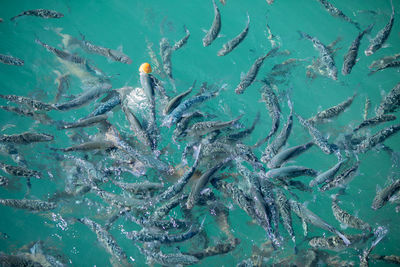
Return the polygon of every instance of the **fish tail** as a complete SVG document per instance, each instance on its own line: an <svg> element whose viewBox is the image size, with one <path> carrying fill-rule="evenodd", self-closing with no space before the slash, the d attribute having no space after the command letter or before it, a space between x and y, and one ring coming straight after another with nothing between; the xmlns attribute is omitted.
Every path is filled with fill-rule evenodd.
<svg viewBox="0 0 400 267"><path fill-rule="evenodd" d="M300 36L299 39L304 39L304 38L308 39L309 37L309 35L299 30L297 31Z"/></svg>
<svg viewBox="0 0 400 267"><path fill-rule="evenodd" d="M351 243L349 239L347 237L337 230L335 230L335 232L344 242L348 247Z"/></svg>
<svg viewBox="0 0 400 267"><path fill-rule="evenodd" d="M15 21L16 18L23 16L23 14L20 14L15 16L11 18L10 17L10 21Z"/></svg>

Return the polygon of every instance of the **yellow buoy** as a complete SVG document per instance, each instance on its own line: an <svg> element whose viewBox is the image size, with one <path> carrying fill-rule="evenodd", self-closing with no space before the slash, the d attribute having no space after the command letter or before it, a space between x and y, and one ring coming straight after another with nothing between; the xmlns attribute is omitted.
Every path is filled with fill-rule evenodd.
<svg viewBox="0 0 400 267"><path fill-rule="evenodd" d="M140 66L139 71L142 72L146 73L148 74L152 72L152 71L151 67L149 63L144 63Z"/></svg>

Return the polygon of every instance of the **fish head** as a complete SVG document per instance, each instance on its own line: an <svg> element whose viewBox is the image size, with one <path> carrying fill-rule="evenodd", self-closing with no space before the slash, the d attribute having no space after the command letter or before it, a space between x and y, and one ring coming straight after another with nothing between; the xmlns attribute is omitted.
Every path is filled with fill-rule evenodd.
<svg viewBox="0 0 400 267"><path fill-rule="evenodd" d="M374 48L371 47L367 48L364 52L366 56L369 56L373 54L373 49Z"/></svg>

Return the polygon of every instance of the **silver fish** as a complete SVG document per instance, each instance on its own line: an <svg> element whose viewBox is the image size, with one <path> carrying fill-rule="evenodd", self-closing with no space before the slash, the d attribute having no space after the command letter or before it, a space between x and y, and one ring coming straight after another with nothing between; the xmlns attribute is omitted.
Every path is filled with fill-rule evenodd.
<svg viewBox="0 0 400 267"><path fill-rule="evenodd" d="M66 148L58 149L56 150L60 150L64 152L81 151L100 150L104 150L109 149L114 147L114 143L109 141L89 141L91 142L87 142L72 146Z"/></svg>
<svg viewBox="0 0 400 267"><path fill-rule="evenodd" d="M358 51L360 46L361 40L362 38L365 34L370 32L373 26L374 25L369 25L365 30L358 34L358 35L349 48L345 56L344 55L344 60L342 68L342 74L345 75L350 74L353 67L356 64L357 60Z"/></svg>
<svg viewBox="0 0 400 267"><path fill-rule="evenodd" d="M163 69L165 73L169 78L173 79L172 74L172 65L171 58L173 50L168 41L166 38L162 38L160 42L160 53L163 65Z"/></svg>
<svg viewBox="0 0 400 267"><path fill-rule="evenodd" d="M282 167L274 169L269 170L266 174L267 179L268 178L277 179L288 179L300 176L309 176L314 177L317 175L317 171L314 170L306 167L300 166L288 166L286 167Z"/></svg>
<svg viewBox="0 0 400 267"><path fill-rule="evenodd" d="M369 67L370 69L375 68L377 69L382 67L400 58L400 53L398 53L390 56L386 56L372 62L370 66Z"/></svg>
<svg viewBox="0 0 400 267"><path fill-rule="evenodd" d="M383 114L383 115L372 117L374 118L367 119L365 120L355 128L354 129L353 131L355 132L359 130L367 127L371 127L379 124L385 122L396 120L396 116L391 114Z"/></svg>
<svg viewBox="0 0 400 267"><path fill-rule="evenodd" d="M62 95L65 91L67 89L70 87L70 79L71 75L69 73L62 75L58 71L54 71L57 75L57 79L56 77L55 82L57 85L57 93L54 100L55 103L59 102L60 99Z"/></svg>
<svg viewBox="0 0 400 267"><path fill-rule="evenodd" d="M400 67L400 61L394 61L389 63L388 63L376 69L369 72L368 75L369 76L370 76L375 73L382 70L389 68L395 68Z"/></svg>
<svg viewBox="0 0 400 267"><path fill-rule="evenodd" d="M308 223L310 223L325 230L329 231L339 236L343 241L346 245L350 245L351 241L344 235L339 231L330 225L315 214L308 210L304 205L293 200L289 200L289 203L292 211L298 216Z"/></svg>
<svg viewBox="0 0 400 267"><path fill-rule="evenodd" d="M31 10L25 11L11 18L10 20L13 21L17 18L23 16L34 16L41 17L46 19L51 18L61 18L65 16L61 13L53 10L41 9L34 9L36 10Z"/></svg>
<svg viewBox="0 0 400 267"><path fill-rule="evenodd" d="M368 260L369 256L372 251L377 245L386 235L388 231L388 230L382 227L378 227L378 228L375 233L376 237L376 238L372 243L370 247L363 250L362 254L358 257L360 257L360 267L368 267L369 265Z"/></svg>
<svg viewBox="0 0 400 267"><path fill-rule="evenodd" d="M126 232L124 233L127 238L134 241L145 242L150 242L157 241L163 244L168 244L186 241L187 240L193 237L199 233L202 228L194 225L191 225L189 229L186 232L177 234L169 234L166 232L156 233L158 232L150 231L145 229L141 231L134 231Z"/></svg>
<svg viewBox="0 0 400 267"><path fill-rule="evenodd" d="M345 109L349 107L352 103L356 95L355 93L354 95L350 97L344 101L335 106L329 108L320 112L319 112L313 117L307 120L308 123L314 124L324 122L324 120L330 119L336 117L346 110Z"/></svg>
<svg viewBox="0 0 400 267"><path fill-rule="evenodd" d="M292 219L290 211L290 206L288 200L284 194L280 189L276 188L275 192L276 194L276 202L279 212L280 215L282 219L284 228L285 228L292 240L295 246L296 246L296 241L294 232L292 224Z"/></svg>
<svg viewBox="0 0 400 267"><path fill-rule="evenodd" d="M400 130L400 124L396 124L386 128L378 132L372 136L364 140L358 145L357 146L357 151L362 152L360 153L365 153L377 145L383 142L388 138L395 134L396 133Z"/></svg>
<svg viewBox="0 0 400 267"><path fill-rule="evenodd" d="M393 195L400 190L400 180L395 180L395 181L377 193L374 199L371 207L375 210L382 208Z"/></svg>
<svg viewBox="0 0 400 267"><path fill-rule="evenodd" d="M369 224L354 216L349 213L341 208L338 204L337 196L335 196L332 201L332 208L333 214L338 221L352 228L357 229L371 231L371 227Z"/></svg>
<svg viewBox="0 0 400 267"><path fill-rule="evenodd" d="M163 110L163 115L167 115L171 113L173 109L177 107L181 102L184 97L191 93L192 90L195 86L196 81L194 81L193 85L186 91L176 96L169 101L166 105Z"/></svg>
<svg viewBox="0 0 400 267"><path fill-rule="evenodd" d="M327 154L332 154L336 149L336 147L328 142L328 140L324 137L320 131L315 128L312 124L305 120L301 117L299 115L295 114L299 121L303 126L303 127L307 129L309 133L312 137L315 144L319 147L320 147L323 152Z"/></svg>
<svg viewBox="0 0 400 267"><path fill-rule="evenodd" d="M131 110L125 105L124 104L122 108L124 112L124 113L130 124L131 128L138 139L141 142L147 146L151 146L153 148L151 139L148 133L142 126L139 120Z"/></svg>
<svg viewBox="0 0 400 267"><path fill-rule="evenodd" d="M376 115L380 115L395 112L400 105L400 84L399 82L396 86L391 89L391 90L385 97L381 102L376 112Z"/></svg>
<svg viewBox="0 0 400 267"><path fill-rule="evenodd" d="M1 135L0 138L0 142L8 143L21 144L29 144L39 142L48 142L53 140L55 138L51 135L42 133L26 132L21 134L7 135Z"/></svg>
<svg viewBox="0 0 400 267"><path fill-rule="evenodd" d="M5 254L2 252L0 252L0 264L3 266L20 266L39 267L43 267L43 265L27 256L23 254L13 255Z"/></svg>
<svg viewBox="0 0 400 267"><path fill-rule="evenodd" d="M0 95L0 98L6 99L6 100L14 102L19 104L23 104L27 106L36 110L43 110L47 111L57 109L55 105L51 104L47 104L40 101L38 101L28 97L13 95Z"/></svg>
<svg viewBox="0 0 400 267"><path fill-rule="evenodd" d="M20 177L30 177L41 178L41 174L37 171L31 170L24 167L18 166L14 166L6 164L0 162L0 168L5 172L11 175L12 175Z"/></svg>
<svg viewBox="0 0 400 267"><path fill-rule="evenodd" d="M210 246L202 250L193 252L183 253L186 255L190 255L195 257L200 260L204 258L213 256L218 255L220 255L228 253L232 251L240 244L240 240L238 238L234 238L232 239L228 239L226 242L222 243L223 242L218 243L214 246Z"/></svg>
<svg viewBox="0 0 400 267"><path fill-rule="evenodd" d="M4 64L11 65L20 66L24 65L24 61L23 60L10 55L6 55L0 54L0 62Z"/></svg>
<svg viewBox="0 0 400 267"><path fill-rule="evenodd" d="M350 246L349 245L345 243L341 237L337 236L332 236L330 237L315 237L310 240L309 243L310 246L316 249L325 249L335 251L340 251L348 248ZM373 235L371 234L358 234L354 235L345 235L345 236L351 243L351 247L354 247L355 245L364 243Z"/></svg>
<svg viewBox="0 0 400 267"><path fill-rule="evenodd" d="M127 261L127 256L125 252L123 250L117 243L115 239L104 227L88 218L85 217L77 220L89 227L90 230L96 234L98 240L104 247L109 254L113 257L114 257L123 264L128 267L129 263Z"/></svg>
<svg viewBox="0 0 400 267"><path fill-rule="evenodd" d="M12 208L24 209L32 211L46 211L54 209L57 207L57 204L53 202L41 201L42 200L21 199L0 199L0 204L7 206L14 207Z"/></svg>
<svg viewBox="0 0 400 267"><path fill-rule="evenodd" d="M314 145L313 141L305 144L289 148L282 151L275 155L267 164L268 168L272 169L281 167L285 162L298 156L306 151Z"/></svg>
<svg viewBox="0 0 400 267"><path fill-rule="evenodd" d="M267 57L272 56L276 53L279 48L280 47L275 47L270 50L267 54L256 59L255 61L249 70L246 74L241 80L237 87L236 86L235 93L238 94L243 94L247 87L249 87L254 81L257 75L260 68Z"/></svg>
<svg viewBox="0 0 400 267"><path fill-rule="evenodd" d="M276 133L279 127L280 123L280 115L281 111L278 99L276 95L270 86L266 84L264 84L262 88L262 92L261 96L263 100L266 104L269 114L272 119L272 125L271 129L266 137L258 141L253 147L258 147L268 141L270 137Z"/></svg>
<svg viewBox="0 0 400 267"><path fill-rule="evenodd" d="M373 254L370 256L374 259L386 262L388 263L397 264L397 265L400 264L400 256L396 255L381 255Z"/></svg>
<svg viewBox="0 0 400 267"><path fill-rule="evenodd" d="M214 121L200 122L193 124L190 128L186 130L186 135L189 136L196 137L204 135L213 131L219 130L224 128L229 127L236 123L243 115L241 115L236 118L230 121L223 122L219 121Z"/></svg>
<svg viewBox="0 0 400 267"><path fill-rule="evenodd" d="M321 66L327 69L328 73L328 77L332 78L333 80L337 80L337 68L336 68L334 60L330 51L327 46L326 46L318 39L309 35L306 33L299 31L301 37L305 38L309 40L313 43L314 48L318 51L320 55L319 59L320 59Z"/></svg>
<svg viewBox="0 0 400 267"><path fill-rule="evenodd" d="M67 123L60 127L60 129L68 129L84 127L90 126L95 124L103 122L107 120L108 116L104 114L84 119L80 119L77 121L73 123Z"/></svg>
<svg viewBox="0 0 400 267"><path fill-rule="evenodd" d="M213 1L214 13L214 17L213 22L211 27L204 37L202 41L203 41L203 46L206 47L212 43L217 37L220 31L221 27L221 16L218 8L215 2L215 0L211 0Z"/></svg>
<svg viewBox="0 0 400 267"><path fill-rule="evenodd" d="M323 186L319 189L322 191L325 191L330 190L334 188L341 187L348 183L349 183L350 180L356 175L360 162L356 162L353 166L347 169L342 172L332 180L328 182Z"/></svg>
<svg viewBox="0 0 400 267"><path fill-rule="evenodd" d="M246 38L249 28L250 18L248 14L247 15L247 23L244 29L234 38L223 45L223 46L217 53L218 56L224 56L231 52L232 51Z"/></svg>
<svg viewBox="0 0 400 267"><path fill-rule="evenodd" d="M352 19L347 16L340 10L334 6L326 0L318 0L332 16L341 18L346 21L352 24L358 29L360 29L360 27L358 23L353 21Z"/></svg>
<svg viewBox="0 0 400 267"><path fill-rule="evenodd" d="M144 255L148 257L150 260L150 262L154 262L160 264L164 266L173 266L192 265L198 263L199 261L200 260L195 257L190 255L186 255L181 253L171 254L165 254L160 251L156 252L145 249L139 247L140 252Z"/></svg>
<svg viewBox="0 0 400 267"><path fill-rule="evenodd" d="M383 46L384 42L386 41L389 36L394 23L394 17L395 13L394 6L391 0L392 10L391 18L384 28L380 30L374 38L370 40L370 43L368 47L364 52L366 56L370 56Z"/></svg>
<svg viewBox="0 0 400 267"><path fill-rule="evenodd" d="M35 42L43 47L50 52L54 54L58 57L64 60L74 63L78 64L85 65L87 64L87 60L83 58L65 51L63 50L58 49L49 45L45 43L44 43L38 39L36 39Z"/></svg>
<svg viewBox="0 0 400 267"><path fill-rule="evenodd" d="M267 163L275 156L286 143L290 135L293 123L293 108L291 104L290 106L290 110L291 110L286 123L282 130L281 131L276 137L266 148L261 158L261 162Z"/></svg>
<svg viewBox="0 0 400 267"><path fill-rule="evenodd" d="M85 35L81 34L82 39L79 43L81 47L85 50L90 53L93 53L101 55L113 60L116 61L127 64L131 64L132 60L126 55L120 51L115 50L95 45L85 39Z"/></svg>
<svg viewBox="0 0 400 267"><path fill-rule="evenodd" d="M331 181L339 170L345 161L339 161L338 163L333 166L333 167L322 173L318 174L316 178L310 181L309 186L312 187L316 185L322 184L322 183Z"/></svg>
<svg viewBox="0 0 400 267"><path fill-rule="evenodd" d="M100 82L74 99L70 101L63 103L59 103L55 104L55 107L59 110L64 111L69 110L74 108L78 108L89 103L91 100L95 99L108 92L111 90L111 84L110 84L106 82Z"/></svg>
<svg viewBox="0 0 400 267"><path fill-rule="evenodd" d="M235 142L245 138L251 134L254 130L256 125L258 124L260 117L260 112L257 112L256 116L251 126L248 128L242 131L228 135L227 140Z"/></svg>
<svg viewBox="0 0 400 267"><path fill-rule="evenodd" d="M118 181L113 181L114 184L121 188L130 192L134 194L136 194L144 192L157 191L163 188L164 185L162 183L158 183L150 182L146 181L138 183L126 183Z"/></svg>
<svg viewBox="0 0 400 267"><path fill-rule="evenodd" d="M365 120L367 120L368 115L371 103L370 99L368 98L370 97L366 97L364 108L363 118L365 122Z"/></svg>
<svg viewBox="0 0 400 267"><path fill-rule="evenodd" d="M187 42L190 36L190 32L186 27L184 24L184 29L186 34L183 38L178 41L173 45L172 50L175 51L179 49L184 46Z"/></svg>

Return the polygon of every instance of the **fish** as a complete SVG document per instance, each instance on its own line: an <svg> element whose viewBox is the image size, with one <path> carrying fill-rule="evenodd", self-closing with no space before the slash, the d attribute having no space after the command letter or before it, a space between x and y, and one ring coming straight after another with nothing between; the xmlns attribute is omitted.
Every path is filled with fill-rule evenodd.
<svg viewBox="0 0 400 267"><path fill-rule="evenodd" d="M377 193L373 200L372 206L372 209L376 210L382 208L393 195L400 190L400 180L396 180L391 183L391 184L387 186L383 189Z"/></svg>
<svg viewBox="0 0 400 267"><path fill-rule="evenodd" d="M15 113L19 115L29 117L43 124L51 124L55 123L57 124L59 122L54 121L45 113L40 113L28 108L24 108L13 106L0 106L0 109L2 109L6 111Z"/></svg>
<svg viewBox="0 0 400 267"><path fill-rule="evenodd" d="M191 265L198 263L199 261L200 260L195 257L190 255L186 255L181 253L169 254L165 254L161 251L156 252L145 249L138 247L141 253L150 259L151 259L151 262L154 262L164 266L168 266Z"/></svg>
<svg viewBox="0 0 400 267"><path fill-rule="evenodd" d="M58 205L54 202L50 202L38 200L26 199L0 199L0 204L11 207L20 209L24 209L32 211L46 211L55 209Z"/></svg>
<svg viewBox="0 0 400 267"><path fill-rule="evenodd" d="M346 184L356 175L360 162L356 162L354 165L347 169L342 172L332 180L328 182L320 188L321 191L325 191L333 189L333 188L342 187Z"/></svg>
<svg viewBox="0 0 400 267"><path fill-rule="evenodd" d="M172 49L167 39L166 38L162 38L160 42L160 53L163 65L163 69L164 71L170 79L173 79L172 72L172 65L171 58L173 50Z"/></svg>
<svg viewBox="0 0 400 267"><path fill-rule="evenodd" d="M214 9L214 17L213 22L210 29L208 31L204 37L202 41L203 42L203 46L206 47L210 45L217 37L220 31L221 27L221 16L218 7L215 2L215 0L212 0Z"/></svg>
<svg viewBox="0 0 400 267"><path fill-rule="evenodd" d="M310 181L309 186L312 187L316 185L322 184L322 183L331 181L335 176L338 171L345 161L340 161L332 167L326 171L319 174L318 174L316 178Z"/></svg>
<svg viewBox="0 0 400 267"><path fill-rule="evenodd" d="M200 156L202 149L202 145L200 144L195 150L194 158L195 158L194 162L191 168L186 171L180 179L160 194L156 196L154 201L152 201L156 203L165 200L167 200L180 193L188 182L196 170L196 169L199 164L200 160Z"/></svg>
<svg viewBox="0 0 400 267"><path fill-rule="evenodd" d="M36 9L34 10L28 10L21 13L11 18L10 20L13 21L17 18L23 16L35 16L47 19L50 18L61 18L65 16L61 13L53 10L41 9Z"/></svg>
<svg viewBox="0 0 400 267"><path fill-rule="evenodd" d="M87 60L83 58L65 51L63 50L58 49L40 41L39 39L35 39L35 42L43 47L50 52L54 54L61 59L74 63L82 65L86 65L87 61Z"/></svg>
<svg viewBox="0 0 400 267"><path fill-rule="evenodd" d="M3 163L0 162L0 168L5 172L11 175L21 177L30 177L41 178L41 176L40 172L28 169L24 167L10 165Z"/></svg>
<svg viewBox="0 0 400 267"><path fill-rule="evenodd" d="M396 116L391 114L383 114L383 115L372 117L374 118L367 119L363 121L363 122L353 129L353 132L356 132L363 128L370 127L386 122L396 120Z"/></svg>
<svg viewBox="0 0 400 267"><path fill-rule="evenodd" d="M127 238L134 241L145 242L151 242L156 241L162 244L168 244L186 241L186 240L190 239L199 233L202 228L194 225L191 225L189 229L186 232L177 234L169 234L166 232L157 233L159 232L150 231L145 229L141 231L132 231L124 233Z"/></svg>
<svg viewBox="0 0 400 267"><path fill-rule="evenodd" d="M389 63L388 63L376 69L369 72L368 75L369 76L370 76L375 73L382 70L389 68L395 68L400 67L400 61L394 61Z"/></svg>
<svg viewBox="0 0 400 267"><path fill-rule="evenodd" d="M371 69L375 68L377 69L382 67L400 58L400 53L395 54L390 56L385 56L379 59L372 62L369 67Z"/></svg>
<svg viewBox="0 0 400 267"><path fill-rule="evenodd" d="M359 23L355 22L350 18L347 16L340 10L334 6L326 0L318 0L332 16L341 18L346 21L352 24L358 29L360 29Z"/></svg>
<svg viewBox="0 0 400 267"><path fill-rule="evenodd" d="M281 149L286 143L290 135L293 124L293 108L291 104L290 106L290 113L288 117L287 121L280 133L276 137L266 148L264 152L261 157L261 161L264 163L268 163Z"/></svg>
<svg viewBox="0 0 400 267"><path fill-rule="evenodd" d="M23 66L24 64L24 60L21 59L13 56L9 55L0 54L0 62L4 64L18 66Z"/></svg>
<svg viewBox="0 0 400 267"><path fill-rule="evenodd" d="M400 264L400 256L396 255L382 255L372 254L371 256L373 259L383 261L389 263L396 264Z"/></svg>
<svg viewBox="0 0 400 267"><path fill-rule="evenodd" d="M258 124L260 117L260 112L257 112L256 116L251 126L248 128L242 131L228 135L227 140L235 142L245 138L251 134L254 130L256 125Z"/></svg>
<svg viewBox="0 0 400 267"><path fill-rule="evenodd" d="M0 186L7 186L9 183L9 179L6 177L0 175Z"/></svg>
<svg viewBox="0 0 400 267"><path fill-rule="evenodd" d="M61 75L61 73L57 71L53 71L57 74L57 79L56 77L55 82L57 85L57 93L54 99L55 104L56 103L59 102L59 101L61 97L67 88L68 89L70 86L70 82L71 74L67 73L68 74Z"/></svg>
<svg viewBox="0 0 400 267"><path fill-rule="evenodd" d="M124 208L128 207L129 208L138 210L142 210L146 209L146 204L144 200L130 197L127 197L112 193L101 189L96 186L95 184L91 185L89 184L92 188L91 187L91 191L95 193L100 197L106 202L113 206L120 208Z"/></svg>
<svg viewBox="0 0 400 267"><path fill-rule="evenodd" d="M150 182L146 181L138 183L126 183L118 181L113 181L114 184L121 188L130 192L134 194L144 193L153 191L157 191L163 188L164 185L162 183L158 183Z"/></svg>
<svg viewBox="0 0 400 267"><path fill-rule="evenodd" d="M371 103L370 99L367 96L366 99L364 107L364 111L363 116L364 121L367 120L368 115Z"/></svg>
<svg viewBox="0 0 400 267"><path fill-rule="evenodd" d="M228 54L232 51L245 39L247 35L249 30L250 18L248 14L247 15L247 23L244 29L235 37L231 40L224 44L222 48L217 52L217 56L224 56Z"/></svg>
<svg viewBox="0 0 400 267"><path fill-rule="evenodd" d="M262 92L261 96L263 100L266 104L267 109L269 114L272 119L272 125L271 129L266 137L260 140L254 145L252 146L255 148L260 146L269 140L277 131L279 127L280 123L280 115L281 111L278 99L276 95L270 86L266 84L264 84L262 88Z"/></svg>
<svg viewBox="0 0 400 267"><path fill-rule="evenodd" d="M388 231L386 228L382 227L377 227L379 228L375 231L376 239L374 240L369 248L365 248L362 253L359 257L360 259L360 267L368 267L369 265L368 260L369 256L372 251L383 238L387 235Z"/></svg>
<svg viewBox="0 0 400 267"><path fill-rule="evenodd" d="M21 134L7 135L0 135L0 142L8 143L21 144L29 144L39 142L48 142L54 140L54 136L48 134L31 132L26 132Z"/></svg>
<svg viewBox="0 0 400 267"><path fill-rule="evenodd" d="M163 115L167 115L171 113L173 109L174 109L180 104L184 97L185 97L192 92L192 91L195 86L196 81L194 81L193 85L186 91L176 96L169 101L166 105L163 110Z"/></svg>
<svg viewBox="0 0 400 267"><path fill-rule="evenodd" d="M87 142L72 146L66 148L56 149L64 152L81 151L100 150L104 150L112 148L114 148L114 143L109 141L89 141L91 142Z"/></svg>
<svg viewBox="0 0 400 267"><path fill-rule="evenodd" d="M292 224L292 219L290 211L290 205L287 198L286 197L282 190L276 187L275 191L276 199L275 197L276 202L279 212L280 216L282 219L283 225L286 230L291 238L296 248L296 240L294 230Z"/></svg>
<svg viewBox="0 0 400 267"><path fill-rule="evenodd" d="M171 113L164 117L161 126L169 128L180 120L184 114L186 112L191 108L201 103L218 95L220 90L218 90L214 92L206 92L202 94L193 97L184 101L177 106Z"/></svg>
<svg viewBox="0 0 400 267"><path fill-rule="evenodd" d="M396 133L400 130L400 124L396 124L386 128L367 138L357 145L356 150L361 153L365 153L369 150L373 148L377 145L383 142L388 138L395 134Z"/></svg>
<svg viewBox="0 0 400 267"><path fill-rule="evenodd" d="M149 218L149 222L148 224L150 225L152 221L156 221L161 220L168 215L171 210L188 199L188 194L184 193L182 194L178 194L174 196L166 201L160 206L156 208Z"/></svg>
<svg viewBox="0 0 400 267"><path fill-rule="evenodd" d="M289 202L291 209L294 213L305 221L305 222L310 223L325 230L329 231L337 235L343 240L344 244L348 246L352 243L346 236L336 229L330 225L318 216L309 210L302 204L290 199Z"/></svg>
<svg viewBox="0 0 400 267"><path fill-rule="evenodd" d="M328 73L327 72L328 77L329 77L334 80L337 80L337 70L332 54L327 46L324 45L320 40L315 37L313 37L304 32L298 31L301 37L310 40L313 44L314 48L319 52L319 56L320 62L322 67L326 68Z"/></svg>
<svg viewBox="0 0 400 267"><path fill-rule="evenodd" d="M337 220L337 221L350 227L355 229L371 231L371 226L367 223L356 217L344 210L340 207L337 199L337 195L333 198L331 208L332 208L333 214Z"/></svg>
<svg viewBox="0 0 400 267"><path fill-rule="evenodd" d="M194 111L183 116L181 120L177 123L176 127L173 132L173 140L178 140L176 139L182 137L186 134L186 130L189 126L192 120L196 120L196 119L205 117L206 116L202 113L198 111Z"/></svg>
<svg viewBox="0 0 400 267"><path fill-rule="evenodd" d="M87 118L80 119L77 121L73 123L67 123L61 126L60 129L70 129L77 128L86 127L99 123L106 121L108 117L107 115L101 114L103 115L99 115Z"/></svg>
<svg viewBox="0 0 400 267"><path fill-rule="evenodd" d="M99 83L95 85L74 99L70 101L62 103L59 103L55 104L56 109L63 111L66 111L72 109L78 108L87 104L92 100L96 99L102 95L110 91L111 87L111 84L110 84L106 82L102 83Z"/></svg>
<svg viewBox="0 0 400 267"><path fill-rule="evenodd" d="M98 54L106 57L114 61L115 61L127 64L131 64L132 60L126 55L121 51L111 49L95 45L90 42L86 40L85 36L82 33L81 36L82 39L79 43L80 45L86 52Z"/></svg>
<svg viewBox="0 0 400 267"><path fill-rule="evenodd" d="M315 249L325 249L335 251L340 251L348 248L350 246L349 245L345 243L341 237L337 236L331 236L329 237L315 237L310 240L309 243L310 246ZM366 242L372 235L373 234L356 234L354 235L344 235L351 243L352 248L353 247L358 244L362 244Z"/></svg>
<svg viewBox="0 0 400 267"><path fill-rule="evenodd" d="M187 29L185 25L184 24L184 28L186 35L181 39L174 44L171 49L174 51L175 51L183 47L187 42L190 36L190 31Z"/></svg>
<svg viewBox="0 0 400 267"><path fill-rule="evenodd" d="M249 87L254 81L258 73L260 68L267 57L272 56L278 51L279 47L275 47L270 50L267 54L260 57L255 60L255 61L248 71L241 80L240 82L235 89L235 93L238 94L243 94L247 87Z"/></svg>
<svg viewBox="0 0 400 267"><path fill-rule="evenodd" d="M237 238L232 238L234 239L229 239L225 242L220 242L213 246L210 246L202 250L193 252L184 253L182 254L193 256L200 260L209 257L217 255L220 255L228 253L232 251L240 244L240 240Z"/></svg>
<svg viewBox="0 0 400 267"><path fill-rule="evenodd" d="M305 167L301 166L288 166L286 167L282 167L274 169L269 170L266 174L267 179L268 178L277 179L288 179L300 176L309 176L314 177L316 176L318 172L310 168Z"/></svg>
<svg viewBox="0 0 400 267"><path fill-rule="evenodd" d="M129 264L127 261L127 256L125 252L123 250L118 244L114 237L101 225L86 217L84 217L76 220L87 226L90 230L96 234L97 238L97 239L111 256L116 259L120 262L125 266L128 266Z"/></svg>
<svg viewBox="0 0 400 267"><path fill-rule="evenodd" d="M381 102L379 106L376 111L376 115L381 115L389 113L395 112L400 105L400 84L399 82L396 86L391 89L391 90L385 97Z"/></svg>
<svg viewBox="0 0 400 267"><path fill-rule="evenodd" d="M286 149L276 154L267 164L268 168L272 169L281 167L284 163L291 159L298 156L306 151L314 145L314 143L312 142L308 142L308 143L301 145L300 145Z"/></svg>
<svg viewBox="0 0 400 267"><path fill-rule="evenodd" d="M122 107L124 113L130 124L131 128L138 139L141 142L147 146L151 146L154 149L153 144L149 134L148 133L142 126L139 120L131 110L125 105Z"/></svg>
<svg viewBox="0 0 400 267"><path fill-rule="evenodd" d="M43 267L43 265L27 256L22 254L14 255L5 254L2 252L0 252L0 264L3 266L20 266L39 267Z"/></svg>
<svg viewBox="0 0 400 267"><path fill-rule="evenodd" d="M224 128L229 127L236 123L239 119L240 120L243 115L243 114L232 120L224 122L218 121L213 121L199 122L194 124L189 128L185 131L187 136L195 137L199 137L211 132L218 130L220 130Z"/></svg>
<svg viewBox="0 0 400 267"><path fill-rule="evenodd" d="M299 121L302 126L307 129L309 133L313 139L313 142L326 154L332 154L338 148L334 146L335 145L329 144L328 140L324 137L320 131L316 129L313 125L304 119L300 116L296 114L295 114Z"/></svg>
<svg viewBox="0 0 400 267"><path fill-rule="evenodd" d="M197 203L201 192L208 183L213 175L215 175L217 171L223 167L227 162L231 160L230 158L227 159L217 164L213 167L202 174L200 178L194 183L191 189L190 193L186 202L186 208L188 209L192 209Z"/></svg>
<svg viewBox="0 0 400 267"><path fill-rule="evenodd" d="M54 110L58 108L53 104L50 104L44 103L40 101L27 97L14 95L4 95L0 94L0 98L6 99L6 100L20 104L23 104L35 110L43 110L45 111Z"/></svg>
<svg viewBox="0 0 400 267"><path fill-rule="evenodd" d="M357 62L357 58L358 52L362 38L364 35L370 32L373 26L373 24L369 25L365 30L358 34L358 35L354 41L353 41L346 54L344 57L344 61L342 67L342 74L345 75L350 74L352 69L356 63Z"/></svg>
<svg viewBox="0 0 400 267"><path fill-rule="evenodd" d="M374 38L370 40L370 43L368 47L364 52L366 56L369 56L373 54L382 47L384 43L388 38L389 36L394 23L394 17L395 13L394 6L391 0L392 12L391 17L389 21L385 26L385 27L378 32Z"/></svg>

